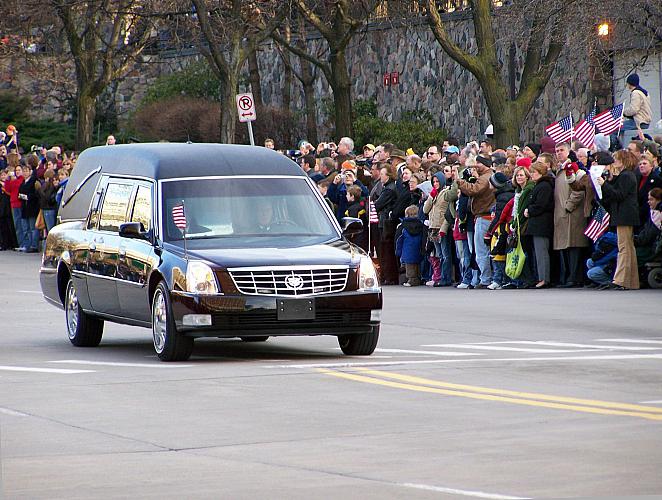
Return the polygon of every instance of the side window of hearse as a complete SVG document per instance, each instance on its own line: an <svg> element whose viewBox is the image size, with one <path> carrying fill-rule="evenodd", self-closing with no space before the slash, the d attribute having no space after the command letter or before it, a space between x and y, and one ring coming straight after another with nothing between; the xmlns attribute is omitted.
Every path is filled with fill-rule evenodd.
<svg viewBox="0 0 662 500"><path fill-rule="evenodd" d="M131 184L125 184L109 183L107 187L106 193L100 215L99 230L117 232L119 231L119 226L126 221L127 212L133 187Z"/></svg>
<svg viewBox="0 0 662 500"><path fill-rule="evenodd" d="M135 199L131 221L141 223L144 231L149 231L151 228L151 216L152 212L151 199L151 188L141 185L138 187Z"/></svg>

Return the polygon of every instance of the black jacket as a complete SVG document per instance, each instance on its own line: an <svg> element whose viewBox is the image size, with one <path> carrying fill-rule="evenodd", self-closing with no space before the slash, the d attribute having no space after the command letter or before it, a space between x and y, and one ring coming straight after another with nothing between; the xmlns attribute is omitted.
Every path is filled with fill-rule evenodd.
<svg viewBox="0 0 662 500"><path fill-rule="evenodd" d="M55 198L58 188L51 182L43 181L41 187L38 192L40 199L40 208L43 210L57 210L57 204Z"/></svg>
<svg viewBox="0 0 662 500"><path fill-rule="evenodd" d="M634 172L625 170L611 180L604 183L602 187L603 197L606 209L610 215L610 225L615 226L638 226L640 222L639 208L637 198L638 185L636 176Z"/></svg>
<svg viewBox="0 0 662 500"><path fill-rule="evenodd" d="M391 212L395 204L397 197L395 181L389 179L389 182L385 184L380 195L375 202L375 210L377 211L379 219L379 227L384 229L385 223L391 221Z"/></svg>
<svg viewBox="0 0 662 500"><path fill-rule="evenodd" d="M529 203L527 207L528 211L528 223L526 228L524 234L531 236L536 236L552 238L554 225L554 179L549 176L542 176L533 188Z"/></svg>
<svg viewBox="0 0 662 500"><path fill-rule="evenodd" d="M392 220L398 222L405 217L405 209L412 204L418 206L422 198L423 192L418 188L412 192L407 186L406 190L400 192L396 201L393 207Z"/></svg>
<svg viewBox="0 0 662 500"><path fill-rule="evenodd" d="M662 188L662 177L661 177L653 171L648 177L645 182L641 185L642 177L638 170L636 174L637 178L638 194L639 216L639 226L643 227L649 219L648 194L652 188Z"/></svg>
<svg viewBox="0 0 662 500"><path fill-rule="evenodd" d="M19 195L26 195L28 200L22 200L22 217L27 218L38 216L40 208L40 199L36 188L37 178L35 171L30 177L22 183L19 189Z"/></svg>
<svg viewBox="0 0 662 500"><path fill-rule="evenodd" d="M494 217L487 231L488 234L493 234L496 229L497 224L507 203L515 196L514 188L509 180L506 184L495 191L495 200Z"/></svg>

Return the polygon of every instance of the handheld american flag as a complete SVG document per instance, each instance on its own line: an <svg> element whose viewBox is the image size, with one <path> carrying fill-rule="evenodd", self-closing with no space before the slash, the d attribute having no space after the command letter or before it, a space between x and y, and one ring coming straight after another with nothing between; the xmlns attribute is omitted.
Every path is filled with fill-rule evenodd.
<svg viewBox="0 0 662 500"><path fill-rule="evenodd" d="M187 222L185 212L184 203L177 205L172 208L172 216L175 226L185 232L187 226Z"/></svg>
<svg viewBox="0 0 662 500"><path fill-rule="evenodd" d="M622 120L624 105L621 103L613 108L597 115L594 120L595 124L600 132L603 134L608 135L620 129Z"/></svg>
<svg viewBox="0 0 662 500"><path fill-rule="evenodd" d="M573 135L573 119L571 114L564 118L546 127L545 131L557 144L569 141Z"/></svg>
<svg viewBox="0 0 662 500"><path fill-rule="evenodd" d="M604 234L609 226L610 218L609 214L600 203L592 217L591 220L584 233L588 238L595 242Z"/></svg>
<svg viewBox="0 0 662 500"><path fill-rule="evenodd" d="M587 117L583 120L575 127L574 138L578 141L582 143L586 148L592 148L594 144L595 138L595 125L594 121L595 115L595 109L589 113Z"/></svg>

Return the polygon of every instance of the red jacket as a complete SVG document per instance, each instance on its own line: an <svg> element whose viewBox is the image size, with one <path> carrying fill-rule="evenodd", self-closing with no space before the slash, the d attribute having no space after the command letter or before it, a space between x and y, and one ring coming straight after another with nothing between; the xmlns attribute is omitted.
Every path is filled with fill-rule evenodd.
<svg viewBox="0 0 662 500"><path fill-rule="evenodd" d="M4 189L10 196L10 200L11 208L22 208L22 201L18 197L19 192L19 188L24 180L22 176L20 176L15 179L7 179L4 184Z"/></svg>

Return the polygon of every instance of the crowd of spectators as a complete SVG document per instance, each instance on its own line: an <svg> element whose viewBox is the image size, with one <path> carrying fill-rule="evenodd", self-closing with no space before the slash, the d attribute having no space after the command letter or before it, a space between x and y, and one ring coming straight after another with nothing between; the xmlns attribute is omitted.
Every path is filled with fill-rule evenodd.
<svg viewBox="0 0 662 500"><path fill-rule="evenodd" d="M489 137L462 145L450 136L441 144L432 144L420 155L388 143L378 145L368 144L355 156L353 139L344 136L338 144L322 142L316 147L302 140L298 150L282 151L294 158L317 185L341 224L344 217L358 217L364 221L364 232L353 241L368 251L378 264L382 285L456 287L460 289L565 288L638 289L645 264L662 258L662 176L660 170L662 137L643 136L622 146L616 137L597 136L592 149L576 142L556 144L549 136L536 143L497 149ZM586 236L587 228L601 209L611 218L595 240ZM507 273L506 256L519 244L525 257L521 270ZM274 148L271 139L264 146Z"/></svg>

